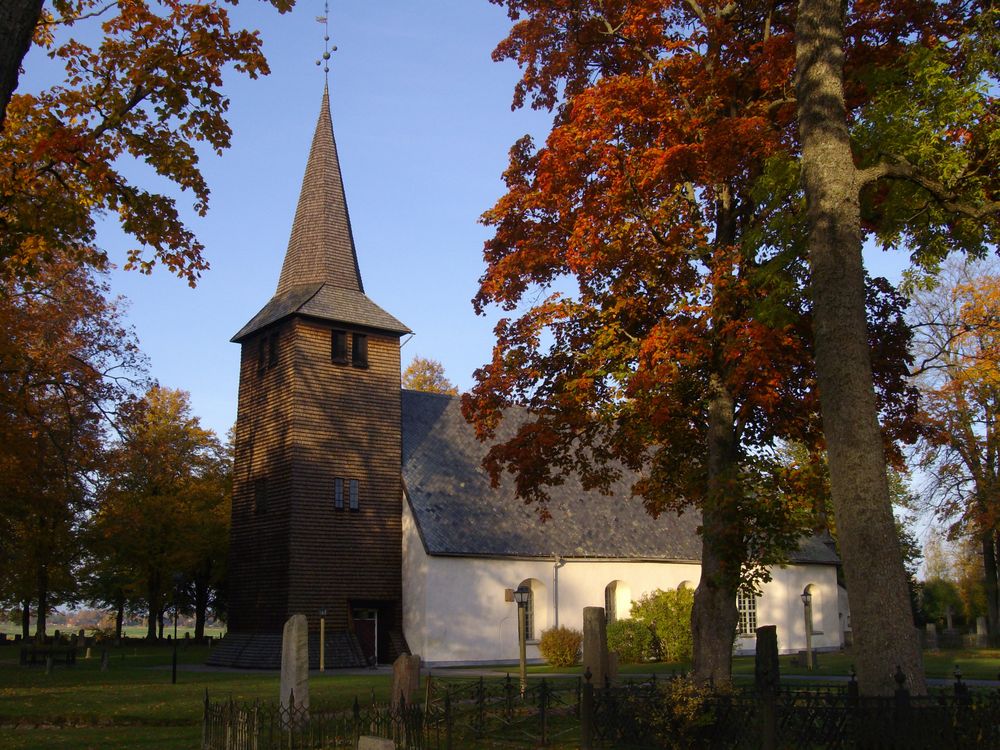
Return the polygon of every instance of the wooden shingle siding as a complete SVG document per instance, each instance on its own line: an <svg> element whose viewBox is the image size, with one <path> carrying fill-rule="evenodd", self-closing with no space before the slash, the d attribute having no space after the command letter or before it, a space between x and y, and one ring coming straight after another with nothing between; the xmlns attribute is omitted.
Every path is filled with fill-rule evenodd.
<svg viewBox="0 0 1000 750"><path fill-rule="evenodd" d="M368 367L363 369L334 364L329 356L332 325L296 318L294 340L297 374L294 419L294 489L296 500L291 547L292 578L289 583L289 607L295 611L312 612L325 608L331 628L347 628L349 601L382 601L397 607L401 599L401 522L399 338L368 333ZM359 510L351 512L334 508L334 485L336 477L359 481Z"/></svg>
<svg viewBox="0 0 1000 750"><path fill-rule="evenodd" d="M237 632L281 629L286 613L293 486L291 460L292 450L291 417L293 410L294 382L291 322L262 331L243 343L235 441L232 525L229 570L229 628ZM276 362L259 371L259 354L262 343L270 349L271 335L276 335ZM258 480L266 480L266 510L256 513L254 488Z"/></svg>

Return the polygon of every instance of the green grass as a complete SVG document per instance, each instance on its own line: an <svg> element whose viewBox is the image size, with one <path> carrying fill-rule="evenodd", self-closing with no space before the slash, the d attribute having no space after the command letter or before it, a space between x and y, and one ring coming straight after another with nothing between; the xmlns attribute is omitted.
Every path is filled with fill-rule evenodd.
<svg viewBox="0 0 1000 750"><path fill-rule="evenodd" d="M109 670L101 673L98 649L91 660L80 659L75 667L57 666L50 676L40 667L22 668L17 665L18 650L11 644L0 646L0 747L15 750L77 750L117 748L130 749L194 750L199 744L202 703L206 689L214 699L275 701L280 681L276 673L196 672L183 670L183 664L203 664L209 652L206 646L180 643L178 685L170 684L171 647L133 643L113 650ZM311 702L348 708L356 696L363 701L387 699L391 680L385 673L357 675L329 672L310 676ZM1000 666L1000 650L925 653L928 676L952 679L956 661L967 679L996 679ZM831 676L850 673L850 654L822 653L813 676L820 682ZM622 665L621 675L685 671L685 664ZM753 657L739 657L734 660L734 672L740 680L752 678ZM561 669L534 665L528 669L533 676L557 673L580 674L580 667ZM782 674L807 674L806 669L791 664L791 657L781 657ZM516 666L497 666L498 678L508 671L516 679Z"/></svg>
<svg viewBox="0 0 1000 750"><path fill-rule="evenodd" d="M56 666L49 676L42 667L21 668L17 664L17 648L0 645L0 747L51 750L58 748L155 748L192 750L198 746L205 689L215 699L233 698L239 701L276 701L280 682L277 673L193 672L183 670L183 664L203 664L208 654L208 647L189 645L178 648L178 684L171 685L171 650L168 646L130 645L112 651L109 671L101 672L98 651L91 660L79 659L75 667ZM387 675L349 675L329 672L310 676L310 690L312 703L349 707L356 696L363 701L370 700L373 692L377 701L387 700L391 681Z"/></svg>

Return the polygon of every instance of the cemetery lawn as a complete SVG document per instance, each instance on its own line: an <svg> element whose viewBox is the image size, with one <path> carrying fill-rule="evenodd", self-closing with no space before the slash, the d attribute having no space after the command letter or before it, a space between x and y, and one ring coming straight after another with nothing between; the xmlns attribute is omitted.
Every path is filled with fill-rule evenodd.
<svg viewBox="0 0 1000 750"><path fill-rule="evenodd" d="M0 646L0 746L6 750L81 750L134 749L194 750L200 744L203 703L206 689L214 701L231 697L238 701L275 701L280 681L277 673L185 671L183 665L202 665L208 655L207 647L191 645L178 647L178 684L171 685L171 647L128 644L112 651L109 671L101 672L98 650L90 661L79 658L74 668L56 665L51 675L46 675L43 667L18 667L18 649L9 644ZM313 673L310 680L311 702L350 708L355 697L362 701L387 701L392 677L385 674L344 675L332 671L321 675Z"/></svg>

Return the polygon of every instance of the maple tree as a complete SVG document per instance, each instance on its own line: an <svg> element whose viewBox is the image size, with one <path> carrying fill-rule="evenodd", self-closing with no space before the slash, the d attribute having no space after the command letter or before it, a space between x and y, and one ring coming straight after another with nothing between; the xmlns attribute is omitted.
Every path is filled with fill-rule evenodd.
<svg viewBox="0 0 1000 750"><path fill-rule="evenodd" d="M257 32L232 28L225 3L172 0L55 0L45 9L41 1L5 3L0 22L0 115L0 263L21 278L35 274L54 256L103 269L107 261L105 253L95 246L95 216L112 213L138 244L129 251L126 267L148 272L159 262L192 284L207 267L202 245L185 225L172 196L145 189L128 178L122 164L130 158L144 163L193 197L194 210L202 215L207 211L209 190L199 169L199 144L218 153L230 144L231 130L225 118L229 99L220 91L223 70L230 67L253 78L269 72ZM65 81L40 92L9 95L17 85L17 70L27 48L20 41L25 31L66 69ZM90 45L76 30L100 23L99 42ZM294 0L271 0L284 13Z"/></svg>
<svg viewBox="0 0 1000 750"><path fill-rule="evenodd" d="M401 383L403 388L419 391L450 395L458 395L458 390L446 376L443 365L437 360L415 356L403 372L401 378Z"/></svg>
<svg viewBox="0 0 1000 750"><path fill-rule="evenodd" d="M980 254L996 242L997 174L996 101L990 90L997 82L997 9L989 3L857 2L845 8L838 0L800 0L796 25L796 101L814 317L817 373L833 496L856 635L858 675L863 693L889 695L895 689L890 674L898 664L916 693L926 692L919 642L909 622L904 567L896 540L878 418L864 310L863 239L873 233L886 247L904 243L918 262L934 264L951 248Z"/></svg>
<svg viewBox="0 0 1000 750"><path fill-rule="evenodd" d="M45 276L23 280L0 278L0 481L0 570L0 596L20 602L24 612L35 601L39 634L44 632L46 616L53 605L73 592L79 551L79 527L92 502L93 480L103 466L103 434L116 408L142 373L143 361L131 333L123 326L118 301L108 300L106 286L70 261L49 263Z"/></svg>
<svg viewBox="0 0 1000 750"><path fill-rule="evenodd" d="M228 459L213 432L202 427L197 417L192 416L187 393L154 385L143 397L128 405L118 422L123 439L112 449L107 481L93 520L93 532L105 553L113 556L104 563L107 569L127 579L126 590L144 602L148 613L147 638L155 639L167 608L176 603L179 589L192 582L195 588L196 608L203 628L209 588L224 556L229 516Z"/></svg>
<svg viewBox="0 0 1000 750"><path fill-rule="evenodd" d="M474 303L479 312L492 303L518 315L499 321L492 361L476 372L477 384L462 405L482 437L489 437L509 404L525 405L536 415L510 441L491 447L485 463L495 479L511 470L521 498L544 505L547 487L575 471L587 487L606 489L624 466L643 474L633 489L653 515L697 505L702 513L702 572L692 612L695 678L704 682L729 679L738 587L780 559L808 526L808 514L775 487L777 440L819 444L810 323L795 190L797 174L789 154L795 115L791 94L792 18L781 4L661 2L498 0L516 23L493 57L518 61L524 71L513 103L554 110L554 124L543 148L524 138L513 147L506 177L507 192L483 218L496 232L485 248L487 267ZM872 285L873 338L884 342L884 396L903 393L905 337L896 296L884 285Z"/></svg>
<svg viewBox="0 0 1000 750"><path fill-rule="evenodd" d="M996 263L973 263L955 259L945 264L941 275L914 285L912 319L916 330L917 378L922 394L920 415L925 427L916 458L929 479L925 495L941 519L951 522L951 535L971 538L978 542L982 553L980 575L983 579L990 635L1000 637L1000 581L998 577L998 545L1000 541L1000 425L1000 265Z"/></svg>

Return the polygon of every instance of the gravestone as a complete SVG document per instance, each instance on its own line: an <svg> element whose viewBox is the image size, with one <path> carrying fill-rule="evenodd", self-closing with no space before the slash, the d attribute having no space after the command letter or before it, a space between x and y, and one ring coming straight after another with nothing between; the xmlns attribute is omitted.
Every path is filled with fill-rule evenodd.
<svg viewBox="0 0 1000 750"><path fill-rule="evenodd" d="M987 618L983 616L978 616L976 622L976 646L982 648L987 647L989 642L988 631Z"/></svg>
<svg viewBox="0 0 1000 750"><path fill-rule="evenodd" d="M589 667L592 674L592 684L597 688L605 688L606 680L610 679L606 631L606 620L604 607L585 607L583 611L583 662L584 672Z"/></svg>
<svg viewBox="0 0 1000 750"><path fill-rule="evenodd" d="M302 718L307 717L309 705L308 660L308 624L306 616L302 614L295 614L288 619L283 629L280 683L280 702L282 709L289 709L294 701L294 708L302 713Z"/></svg>
<svg viewBox="0 0 1000 750"><path fill-rule="evenodd" d="M109 667L109 651L106 647L102 649L101 658L101 662L100 671L104 672L108 671Z"/></svg>
<svg viewBox="0 0 1000 750"><path fill-rule="evenodd" d="M937 651L939 648L939 641L935 623L927 623L925 633L925 649Z"/></svg>
<svg viewBox="0 0 1000 750"><path fill-rule="evenodd" d="M358 750L395 750L395 743L390 739L374 737L375 736L360 736L358 744Z"/></svg>
<svg viewBox="0 0 1000 750"><path fill-rule="evenodd" d="M420 655L401 654L395 661L393 665L393 679L391 697L391 707L394 709L398 708L401 697L408 706L412 703L413 696L419 686L420 668Z"/></svg>
<svg viewBox="0 0 1000 750"><path fill-rule="evenodd" d="M772 625L766 625L756 628L755 682L756 689L760 692L777 691L780 681L780 672L776 626Z"/></svg>

